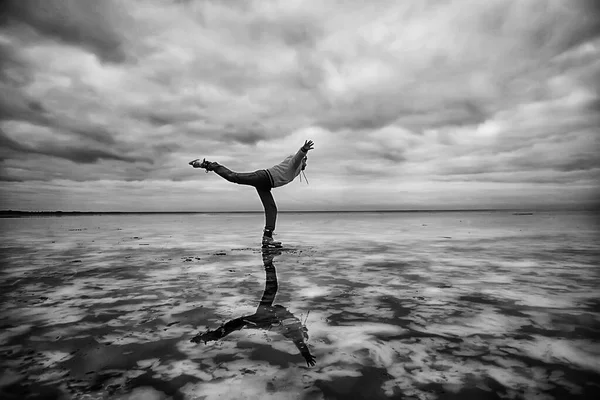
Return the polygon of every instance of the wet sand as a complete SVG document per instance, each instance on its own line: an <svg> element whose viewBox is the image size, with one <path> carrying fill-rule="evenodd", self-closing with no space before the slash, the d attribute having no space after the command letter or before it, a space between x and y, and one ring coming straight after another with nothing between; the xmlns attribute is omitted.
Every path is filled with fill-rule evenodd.
<svg viewBox="0 0 600 400"><path fill-rule="evenodd" d="M4 399L77 399L81 398L160 399L593 399L600 391L600 287L598 227L588 214L553 214L515 215L504 213L342 214L280 214L277 239L291 243L283 252L264 254L256 244L262 223L262 215L100 216L2 219L0 349L1 355L0 396ZM309 367L297 344L304 342L317 363ZM208 331L217 340L195 343L190 340Z"/></svg>

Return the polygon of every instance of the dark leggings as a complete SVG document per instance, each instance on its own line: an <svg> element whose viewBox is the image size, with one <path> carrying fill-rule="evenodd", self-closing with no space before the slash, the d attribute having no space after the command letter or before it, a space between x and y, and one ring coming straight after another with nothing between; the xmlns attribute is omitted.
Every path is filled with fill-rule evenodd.
<svg viewBox="0 0 600 400"><path fill-rule="evenodd" d="M271 182L268 173L264 170L259 170L247 173L240 173L231 171L226 167L213 162L212 166L212 170L220 176L229 181L235 183L242 185L247 185L255 187L262 203L265 213L265 230L275 231L277 212L277 208L271 192Z"/></svg>

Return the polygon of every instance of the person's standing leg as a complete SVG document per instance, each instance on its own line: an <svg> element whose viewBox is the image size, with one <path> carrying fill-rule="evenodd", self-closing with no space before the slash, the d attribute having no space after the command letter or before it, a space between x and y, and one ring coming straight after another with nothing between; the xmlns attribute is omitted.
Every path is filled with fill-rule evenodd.
<svg viewBox="0 0 600 400"><path fill-rule="evenodd" d="M265 223L264 236L272 238L272 233L275 229L277 214L277 207L269 187L257 187L256 189L259 196L263 205L265 213Z"/></svg>

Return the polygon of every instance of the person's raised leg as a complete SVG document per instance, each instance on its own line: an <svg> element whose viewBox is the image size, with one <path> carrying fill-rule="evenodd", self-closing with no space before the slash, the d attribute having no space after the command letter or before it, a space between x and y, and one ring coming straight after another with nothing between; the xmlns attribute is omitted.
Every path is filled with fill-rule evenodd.
<svg viewBox="0 0 600 400"><path fill-rule="evenodd" d="M230 182L242 185L247 185L256 187L265 185L265 180L269 177L262 176L258 171L247 173L240 173L233 171L226 167L216 162L194 160L188 164L192 165L195 168L204 168L208 172L213 171L226 180Z"/></svg>
<svg viewBox="0 0 600 400"><path fill-rule="evenodd" d="M230 182L240 184L240 180L239 173L232 171L228 168L215 162L211 163L211 170L213 171L220 176Z"/></svg>

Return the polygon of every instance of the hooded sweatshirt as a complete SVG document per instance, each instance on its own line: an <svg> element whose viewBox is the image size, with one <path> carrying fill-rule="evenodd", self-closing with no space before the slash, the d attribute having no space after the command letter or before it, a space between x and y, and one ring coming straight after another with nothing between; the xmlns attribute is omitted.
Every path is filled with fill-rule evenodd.
<svg viewBox="0 0 600 400"><path fill-rule="evenodd" d="M267 169L267 171L270 175L273 181L273 187L280 187L292 181L300 174L303 160L307 153L306 154L301 147L296 154L288 156L280 163L272 167Z"/></svg>

